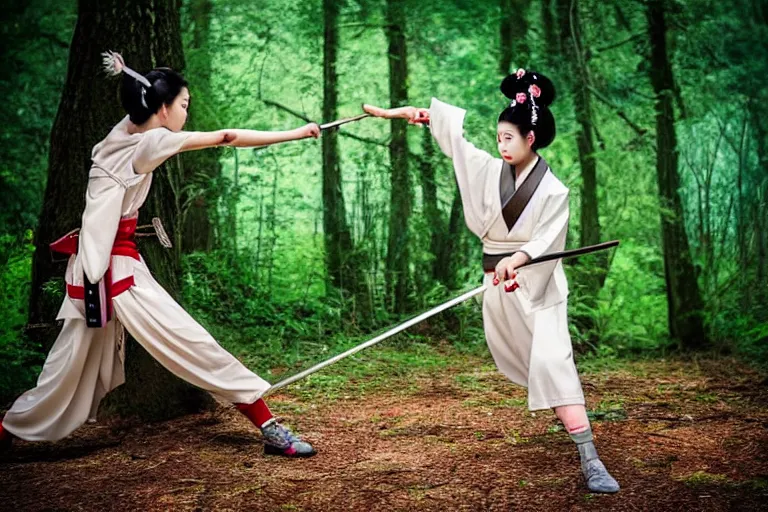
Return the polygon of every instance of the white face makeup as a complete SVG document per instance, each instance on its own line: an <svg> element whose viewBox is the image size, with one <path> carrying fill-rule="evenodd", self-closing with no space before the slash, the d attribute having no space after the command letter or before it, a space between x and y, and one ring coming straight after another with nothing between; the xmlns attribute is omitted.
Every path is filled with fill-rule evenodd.
<svg viewBox="0 0 768 512"><path fill-rule="evenodd" d="M500 155L506 162L513 166L517 165L528 160L534 152L531 147L535 138L534 132L530 132L526 137L522 137L516 125L505 121L498 122L497 138L497 142Z"/></svg>

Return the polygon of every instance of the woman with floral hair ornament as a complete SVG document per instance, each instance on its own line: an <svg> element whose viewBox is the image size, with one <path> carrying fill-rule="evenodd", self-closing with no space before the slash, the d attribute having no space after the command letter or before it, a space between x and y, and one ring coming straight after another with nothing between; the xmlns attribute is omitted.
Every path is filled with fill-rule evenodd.
<svg viewBox="0 0 768 512"><path fill-rule="evenodd" d="M138 212L149 192L153 171L167 159L181 152L221 146L254 147L318 136L321 130L314 122L290 131L265 131L226 129L210 132L183 132L191 97L184 77L169 68L156 68L144 76L127 67L120 53L104 53L105 70L112 75L122 75L121 102L127 114L93 150L81 229L51 244L54 251L70 254L66 275L67 293L57 317L65 323L46 360L36 386L19 397L0 423L0 447L9 448L14 436L29 441L55 441L67 436L95 414L104 395L124 382L124 328L163 366L179 377L236 405L263 432L266 453L300 458L316 454L313 448L275 420L261 396L270 386L225 350L155 281L138 252L134 239Z"/></svg>
<svg viewBox="0 0 768 512"><path fill-rule="evenodd" d="M498 117L497 140L500 159L470 144L463 136L463 122L466 111L433 98L429 109L406 107L387 109L364 105L365 111L380 118L406 118L412 124L429 123L432 134L442 150L453 162L467 225L483 242L483 266L487 288L483 300L483 321L487 343L499 370L515 383L528 388L528 406L531 411L553 409L578 447L583 475L590 492L617 493L619 486L600 460L594 445L580 380L574 363L567 321L567 280L560 260L519 268L531 259L564 249L569 217L569 190L555 176L538 151L548 146L556 138L555 120L549 108L555 97L555 88L551 81L540 73L520 70L502 80L501 91L511 101Z"/></svg>

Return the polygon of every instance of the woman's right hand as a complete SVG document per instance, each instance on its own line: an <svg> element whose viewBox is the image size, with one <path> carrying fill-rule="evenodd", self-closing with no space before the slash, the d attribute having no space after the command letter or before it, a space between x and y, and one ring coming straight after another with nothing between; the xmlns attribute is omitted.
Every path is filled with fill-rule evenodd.
<svg viewBox="0 0 768 512"><path fill-rule="evenodd" d="M305 125L297 129L297 139L302 139L311 137L314 138L319 138L321 131L319 125L313 122Z"/></svg>
<svg viewBox="0 0 768 512"><path fill-rule="evenodd" d="M365 112L373 116L389 119L393 119L398 118L407 119L409 124L429 124L429 109L422 108L418 108L411 106L407 106L396 108L386 109L378 107L372 105L364 104L363 109Z"/></svg>

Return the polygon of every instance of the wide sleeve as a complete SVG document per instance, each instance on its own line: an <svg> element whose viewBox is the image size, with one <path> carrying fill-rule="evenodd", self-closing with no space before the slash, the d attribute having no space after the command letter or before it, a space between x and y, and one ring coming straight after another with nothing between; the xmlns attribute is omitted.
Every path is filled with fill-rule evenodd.
<svg viewBox="0 0 768 512"><path fill-rule="evenodd" d="M83 269L90 283L96 283L101 280L110 264L112 250L121 217L121 212L125 189L120 183L107 177L90 178L86 193L86 205L82 220L82 226L79 236L79 253L81 254Z"/></svg>
<svg viewBox="0 0 768 512"><path fill-rule="evenodd" d="M528 254L532 260L548 252L564 250L569 220L569 195L567 190L547 197L543 206L541 214L534 227L533 234L530 241L525 244L520 250Z"/></svg>
<svg viewBox="0 0 768 512"><path fill-rule="evenodd" d="M494 177L498 178L501 167L501 160L493 157L485 151L479 149L465 139L463 135L463 124L466 111L433 98L430 107L430 129L439 146L445 155L452 159L456 177L462 200L466 224L473 233L480 237L485 235L493 218L493 209L495 204L492 193L494 189L491 182ZM493 171L497 167L499 172Z"/></svg>
<svg viewBox="0 0 768 512"><path fill-rule="evenodd" d="M193 132L188 132L184 131L176 132L163 128L156 128L146 132L137 146L133 158L133 166L136 173L147 173L153 171L169 158L180 152L184 143Z"/></svg>

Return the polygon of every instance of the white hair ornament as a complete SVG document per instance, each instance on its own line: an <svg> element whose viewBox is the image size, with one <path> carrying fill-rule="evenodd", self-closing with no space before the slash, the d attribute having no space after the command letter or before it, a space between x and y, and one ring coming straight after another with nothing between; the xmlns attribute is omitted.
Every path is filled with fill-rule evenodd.
<svg viewBox="0 0 768 512"><path fill-rule="evenodd" d="M141 101L142 105L146 108L148 108L145 97L147 88L152 86L150 82L142 75L138 73L126 65L124 59L120 53L111 51L106 51L101 54L103 58L103 68L106 73L111 76L117 76L122 73L124 73L132 77L142 84L141 91L142 96Z"/></svg>

